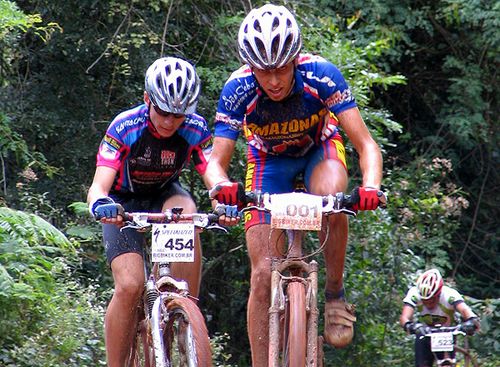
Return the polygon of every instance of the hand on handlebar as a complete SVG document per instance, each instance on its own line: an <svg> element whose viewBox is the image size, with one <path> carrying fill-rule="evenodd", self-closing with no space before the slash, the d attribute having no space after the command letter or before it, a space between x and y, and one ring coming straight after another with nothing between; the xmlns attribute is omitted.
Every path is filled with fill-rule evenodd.
<svg viewBox="0 0 500 367"><path fill-rule="evenodd" d="M375 188L367 187L356 187L351 194L351 199L353 203L352 209L356 211L359 210L374 210L378 207L385 207L387 199L383 191L379 190Z"/></svg>
<svg viewBox="0 0 500 367"><path fill-rule="evenodd" d="M428 326L428 325L421 323L416 323L415 326L414 330L414 334L419 337L422 337L430 333L431 333L431 327Z"/></svg>
<svg viewBox="0 0 500 367"><path fill-rule="evenodd" d="M216 199L219 203L229 205L237 205L237 209L239 210L244 207L244 189L242 184L237 182L226 181L222 181L212 187L209 191L209 197L212 199Z"/></svg>
<svg viewBox="0 0 500 367"><path fill-rule="evenodd" d="M117 217L122 214L124 211L123 207L119 204L114 202L111 198L107 197L103 197L96 200L91 206L91 213L96 220L104 220L106 223L109 219L113 223L120 219Z"/></svg>
<svg viewBox="0 0 500 367"><path fill-rule="evenodd" d="M429 333L431 332L431 328L425 324L421 323L417 323L409 321L405 323L404 327L403 327L406 332L410 334L414 334L418 336L424 336Z"/></svg>
<svg viewBox="0 0 500 367"><path fill-rule="evenodd" d="M467 335L471 336L473 335L479 330L480 326L480 322L478 318L476 317L472 317L467 320L461 324L461 328Z"/></svg>
<svg viewBox="0 0 500 367"><path fill-rule="evenodd" d="M242 212L238 211L237 205L227 205L218 203L213 212L219 216L219 223L222 225L229 226L238 224L240 220Z"/></svg>

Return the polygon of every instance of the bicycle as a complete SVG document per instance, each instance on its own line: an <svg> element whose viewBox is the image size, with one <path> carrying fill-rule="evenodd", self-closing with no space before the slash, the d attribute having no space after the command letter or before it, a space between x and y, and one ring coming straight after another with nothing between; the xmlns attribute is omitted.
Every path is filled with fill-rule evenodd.
<svg viewBox="0 0 500 367"><path fill-rule="evenodd" d="M464 367L470 367L468 366L478 367L478 363L471 354L468 345L467 335L463 324L449 327L439 326L429 328L427 333L420 337L425 338L430 338L430 348L436 362L437 367L458 367L458 364L455 352L460 352L463 356ZM457 335L465 335L465 346L464 348L457 346Z"/></svg>
<svg viewBox="0 0 500 367"><path fill-rule="evenodd" d="M194 238L195 230L216 229L228 232L218 224L219 215L212 213L204 213L182 214L182 208L174 208L161 213L121 212L125 222L124 228L130 228L140 231L152 231L151 247L143 250L145 282L144 293L137 309L138 320L136 334L128 356L127 367L167 367L176 366L205 367L212 366L212 358L209 338L203 315L189 293L188 285L185 280L172 278L170 264L174 262L194 262Z"/></svg>
<svg viewBox="0 0 500 367"><path fill-rule="evenodd" d="M334 195L320 196L299 192L280 194L272 194L256 192L246 192L246 202L255 204L242 209L245 211L255 209L271 213L271 229L286 230L288 240L286 252L283 257L271 259L271 296L269 312L269 367L283 366L292 367L323 367L323 337L318 335L318 318L319 312L317 306L318 264L315 260L305 261L322 251L326 243L326 239L316 251L304 256L302 245L305 231L321 231L323 215L343 213L353 216L357 214L348 208L352 206L351 196L340 193Z"/></svg>

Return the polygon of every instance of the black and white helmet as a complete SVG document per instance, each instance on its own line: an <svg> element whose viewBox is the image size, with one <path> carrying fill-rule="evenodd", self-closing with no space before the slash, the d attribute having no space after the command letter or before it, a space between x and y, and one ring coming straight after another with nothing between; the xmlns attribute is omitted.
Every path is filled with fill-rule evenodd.
<svg viewBox="0 0 500 367"><path fill-rule="evenodd" d="M248 64L258 69L268 69L279 68L285 65L294 59L300 52L302 45L302 41L299 27L293 15L286 7L267 4L259 8L253 9L245 18L240 27L238 36L239 50L240 57Z"/></svg>
<svg viewBox="0 0 500 367"><path fill-rule="evenodd" d="M172 113L187 114L191 114L195 113L201 86L200 80L193 66L185 60L174 57L165 57L156 60L146 71L145 80L145 89L152 103L161 110Z"/></svg>

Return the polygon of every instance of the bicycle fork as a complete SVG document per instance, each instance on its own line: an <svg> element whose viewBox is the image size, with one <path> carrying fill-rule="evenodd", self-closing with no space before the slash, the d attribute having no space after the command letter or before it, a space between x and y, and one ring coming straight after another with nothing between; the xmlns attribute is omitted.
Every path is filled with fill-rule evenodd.
<svg viewBox="0 0 500 367"><path fill-rule="evenodd" d="M314 367L318 366L318 319L319 313L317 305L318 273L318 263L313 260L309 263L299 260L277 260L272 263L271 284L271 302L269 310L269 367L280 367L279 363L280 353L280 315L283 314L286 307L286 288L289 283L294 282L301 282L305 284L306 288L306 294L305 305L307 317L306 334L306 367ZM307 274L307 278L300 275L285 276L282 272L293 269L294 274Z"/></svg>

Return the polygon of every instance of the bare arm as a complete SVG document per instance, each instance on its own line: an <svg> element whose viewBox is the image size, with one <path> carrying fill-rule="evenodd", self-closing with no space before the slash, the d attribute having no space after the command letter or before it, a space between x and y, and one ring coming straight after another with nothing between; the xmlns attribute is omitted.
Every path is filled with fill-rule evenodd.
<svg viewBox="0 0 500 367"><path fill-rule="evenodd" d="M91 204L96 200L103 197L108 196L117 172L115 169L109 167L103 166L98 166L96 169L92 185L89 189L87 199L87 203Z"/></svg>
<svg viewBox="0 0 500 367"><path fill-rule="evenodd" d="M227 138L217 137L214 139L213 148L207 167L205 174L203 177L205 183L208 189L212 188L213 186L222 181L227 181L229 180L227 172L231 159L235 149L236 141Z"/></svg>
<svg viewBox="0 0 500 367"><path fill-rule="evenodd" d="M464 320L467 320L472 317L477 317L477 316L468 305L464 302L461 302L457 304L456 309L461 315Z"/></svg>
<svg viewBox="0 0 500 367"><path fill-rule="evenodd" d="M359 162L363 177L362 186L380 189L382 178L382 155L379 147L372 137L361 116L358 108L352 108L342 112L337 116L341 126L354 146L359 155Z"/></svg>
<svg viewBox="0 0 500 367"><path fill-rule="evenodd" d="M408 321L413 321L414 310L413 307L410 306L406 304L404 304L401 315L400 316L400 324L403 328Z"/></svg>

